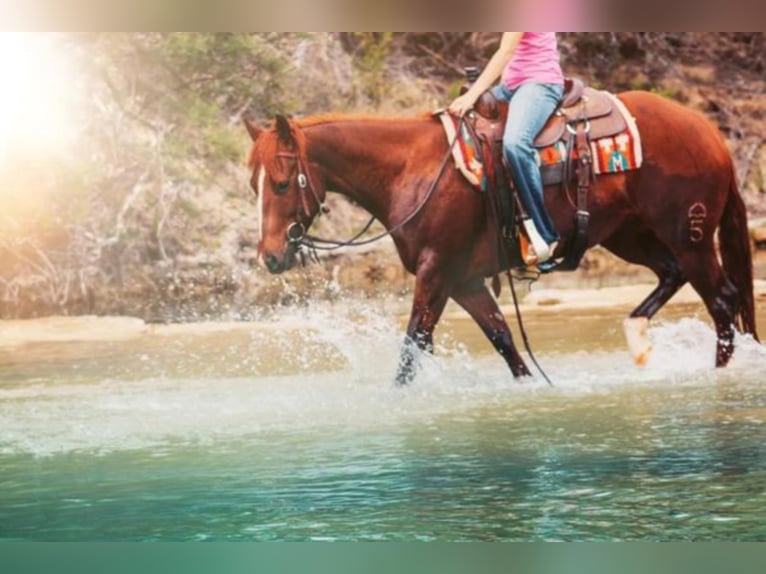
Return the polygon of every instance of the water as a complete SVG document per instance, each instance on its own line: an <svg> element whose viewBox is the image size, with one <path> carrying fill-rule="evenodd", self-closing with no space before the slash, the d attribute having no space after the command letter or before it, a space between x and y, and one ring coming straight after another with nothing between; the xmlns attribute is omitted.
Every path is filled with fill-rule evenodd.
<svg viewBox="0 0 766 574"><path fill-rule="evenodd" d="M0 538L31 540L724 540L766 540L766 348L742 336L730 369L713 370L714 335L696 308L675 307L650 332L657 348L646 369L635 369L622 345L621 311L574 311L528 315L527 323L538 357L557 386L551 390L539 377L516 383L470 321L454 316L444 322L437 357L426 358L416 384L401 390L392 386L402 322L370 305L300 309L264 323L213 330L169 329L119 341L52 342L0 348Z"/></svg>

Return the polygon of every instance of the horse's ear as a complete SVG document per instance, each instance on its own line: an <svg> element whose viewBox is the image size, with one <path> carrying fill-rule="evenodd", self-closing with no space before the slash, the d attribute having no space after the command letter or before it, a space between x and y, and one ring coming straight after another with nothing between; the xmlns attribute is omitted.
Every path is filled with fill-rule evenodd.
<svg viewBox="0 0 766 574"><path fill-rule="evenodd" d="M255 125L246 118L243 118L243 121L250 136L253 142L257 141L263 130Z"/></svg>
<svg viewBox="0 0 766 574"><path fill-rule="evenodd" d="M277 115L275 118L276 129L278 136L283 143L288 144L292 144L294 140L292 129L292 127L289 121L285 116L281 115Z"/></svg>

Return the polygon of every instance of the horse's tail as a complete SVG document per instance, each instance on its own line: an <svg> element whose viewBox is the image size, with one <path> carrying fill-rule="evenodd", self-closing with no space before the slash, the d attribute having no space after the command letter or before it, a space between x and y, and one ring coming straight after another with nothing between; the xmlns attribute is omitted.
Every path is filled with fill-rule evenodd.
<svg viewBox="0 0 766 574"><path fill-rule="evenodd" d="M720 222L719 241L721 256L724 270L729 279L734 283L740 298L740 304L736 317L740 330L744 333L750 333L757 340L755 317L752 252L747 222L747 216L745 206L739 191L734 171L732 166L732 171L728 196Z"/></svg>

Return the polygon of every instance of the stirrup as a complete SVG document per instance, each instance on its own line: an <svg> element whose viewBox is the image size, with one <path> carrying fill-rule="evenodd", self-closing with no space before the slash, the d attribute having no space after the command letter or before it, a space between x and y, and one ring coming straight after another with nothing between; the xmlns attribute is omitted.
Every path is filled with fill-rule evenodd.
<svg viewBox="0 0 766 574"><path fill-rule="evenodd" d="M533 265L543 265L547 262L551 261L558 246L558 241L554 241L549 245L543 243L544 247L541 251L538 251L534 244L530 244L525 261L526 265L530 266Z"/></svg>
<svg viewBox="0 0 766 574"><path fill-rule="evenodd" d="M543 256L543 261L549 257L548 245L542 237L531 219L527 217L522 220L523 227L529 242L527 253L524 257L524 261L527 266L534 265L538 263L541 253Z"/></svg>

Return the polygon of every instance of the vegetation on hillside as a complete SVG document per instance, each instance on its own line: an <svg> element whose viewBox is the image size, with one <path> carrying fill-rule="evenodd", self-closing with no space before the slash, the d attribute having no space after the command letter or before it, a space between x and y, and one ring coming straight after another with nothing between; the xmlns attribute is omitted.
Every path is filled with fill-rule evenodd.
<svg viewBox="0 0 766 574"><path fill-rule="evenodd" d="M461 84L463 65L484 63L496 46L497 33L348 33L163 34L84 34L55 36L55 47L73 63L74 76L68 87L79 122L67 153L57 158L42 145L34 152L9 149L0 164L0 317L25 317L55 313L129 314L157 320L249 316L255 303L265 305L289 300L306 291L330 297L337 291L326 282L336 262L328 259L320 270L294 274L288 282L254 267L255 214L243 163L248 141L240 123L243 115L265 122L277 112L304 115L331 110L410 114L444 105ZM765 33L562 33L560 46L566 70L608 90L651 89L700 109L716 121L730 142L752 215L763 216L766 170ZM345 236L364 215L340 200L323 225L335 235Z"/></svg>

